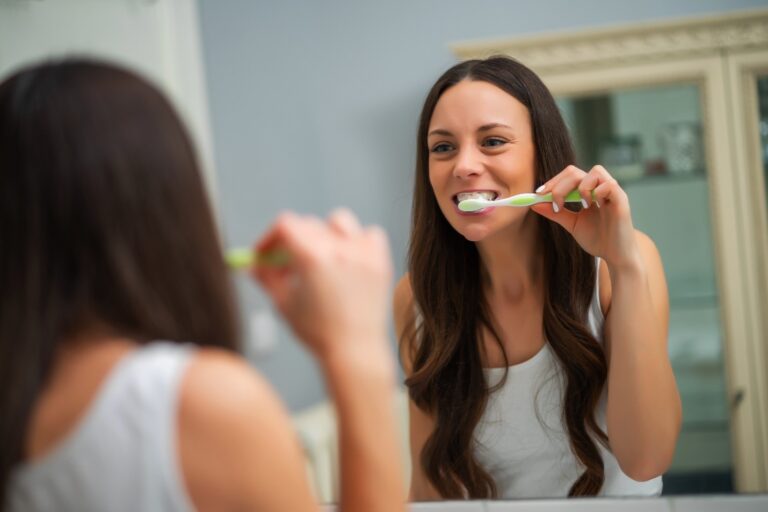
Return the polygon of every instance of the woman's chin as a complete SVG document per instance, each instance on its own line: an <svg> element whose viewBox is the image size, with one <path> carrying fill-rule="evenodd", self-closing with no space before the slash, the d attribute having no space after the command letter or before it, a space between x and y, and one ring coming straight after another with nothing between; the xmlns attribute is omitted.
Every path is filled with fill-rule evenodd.
<svg viewBox="0 0 768 512"><path fill-rule="evenodd" d="M464 226L460 231L460 234L468 241L473 242L477 242L481 241L489 235L490 231L487 226L479 225L472 225L468 226Z"/></svg>

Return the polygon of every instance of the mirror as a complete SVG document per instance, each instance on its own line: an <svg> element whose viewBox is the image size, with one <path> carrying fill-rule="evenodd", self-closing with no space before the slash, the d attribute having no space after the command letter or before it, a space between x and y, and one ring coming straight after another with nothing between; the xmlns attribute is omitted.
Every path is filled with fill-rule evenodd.
<svg viewBox="0 0 768 512"><path fill-rule="evenodd" d="M740 287L751 286L741 275L743 234L731 205L743 190L732 177L731 156L738 150L730 135L734 119L727 117L739 95L725 93L726 57L753 48L768 48L768 40L759 29L747 30L766 19L766 11L701 16L691 11L689 19L632 25L631 12L622 21L599 14L582 24L552 25L551 7L530 5L524 22L455 5L441 27L424 31L432 17L423 3L408 15L386 8L347 7L344 18L359 21L338 26L338 10L305 4L301 19L290 6L230 8L204 0L201 4L201 23L216 153L221 210L226 232L234 243L246 242L277 210L288 207L322 214L340 203L351 207L367 221L382 224L390 235L399 273L404 272L418 112L432 81L456 61L444 55L449 45L458 60L500 53L514 56L537 71L553 92L575 140L580 164L602 162L618 177L630 196L635 223L655 240L661 252L670 288L671 310L669 349L683 401L684 422L674 461L664 480L664 494L750 492L768 489L764 459L755 451L764 441L758 432L748 433L744 423L768 414L750 378L762 369L749 360L763 331L754 325L760 309L758 300L745 299ZM303 438L317 494L332 501L336 495L338 462L332 410L324 398L312 362L278 330L278 342L267 357L253 359L287 400ZM456 43L459 39L479 39L498 34L533 33L563 30L562 35L521 37L488 42ZM242 286L246 317L262 313L263 301L250 286ZM402 394L399 401L403 430L407 434L407 398ZM620 23L621 28L584 31L584 27ZM256 205L252 190L266 190ZM756 127L743 138L760 136Z"/></svg>
<svg viewBox="0 0 768 512"><path fill-rule="evenodd" d="M703 16L703 7L679 0L634 8L603 1L591 13L569 2L529 3L518 13L506 2L473 3L451 2L226 2L198 0L196 7L168 14L169 2L73 3L66 6L16 0L2 4L7 20L27 20L29 14L47 12L50 38L28 38L28 48L15 43L23 38L22 23L0 23L0 71L17 61L84 47L80 32L96 32L110 55L123 56L168 87L173 96L198 105L187 112L210 167L212 188L227 244L248 245L282 209L322 214L339 205L349 206L364 222L381 224L389 234L398 276L405 271L418 117L424 97L435 79L458 60L500 53L513 56L536 71L552 91L571 132L581 165L602 162L619 180L630 197L635 225L656 240L664 262L671 299L669 350L683 402L683 427L672 466L664 477L663 495L768 491L768 321L765 317L768 283L768 79L768 10L739 11L762 4L751 0L727 0L705 7L717 11ZM258 290L245 279L238 283L247 343L246 354L286 401L305 447L309 477L319 498L332 503L338 495L338 459L333 412L313 361L282 327ZM402 389L397 404L404 442L401 453L408 464L408 398ZM58 24L76 5L92 14L65 32ZM115 32L103 18L129 20ZM186 25L199 27L199 39L187 32ZM516 38L476 42L507 34Z"/></svg>
<svg viewBox="0 0 768 512"><path fill-rule="evenodd" d="M760 388L749 384L747 375L761 375L765 352L755 351L763 331L733 327L762 317L759 299L742 301L740 288L760 285L738 276L743 254L754 249L759 267L761 250L732 235L739 221L729 216L733 199L750 189L727 185L734 180L729 156L741 151L742 140L732 141L730 126L744 120L727 117L745 97L727 94L722 85L730 73L742 75L742 69L724 69L725 53L730 57L767 48L765 40L747 42L737 37L728 44L714 36L739 23L741 30L764 13L709 18L660 26L649 24L600 31L451 45L459 60L501 53L515 56L538 71L555 95L577 145L580 163L604 160L609 169L617 173L631 198L635 223L654 238L662 254L669 283L671 303L670 354L683 400L684 422L674 461L665 478L664 494L765 491L765 459L758 450L763 439L743 424L766 413ZM756 69L768 67L768 59L753 55L749 76L760 76ZM761 131L755 125L738 139L759 139ZM693 41L714 40L705 57ZM758 171L744 164L737 171L751 177ZM766 186L761 172L759 186ZM745 354L764 354L752 359ZM765 217L765 204L759 212Z"/></svg>

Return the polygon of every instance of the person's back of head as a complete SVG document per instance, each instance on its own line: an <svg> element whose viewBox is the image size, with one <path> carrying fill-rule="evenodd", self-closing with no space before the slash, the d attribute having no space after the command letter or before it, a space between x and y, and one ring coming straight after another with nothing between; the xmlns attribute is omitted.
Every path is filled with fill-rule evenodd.
<svg viewBox="0 0 768 512"><path fill-rule="evenodd" d="M236 348L238 332L233 297L214 222L192 144L172 106L156 88L129 71L108 64L85 60L67 60L39 65L19 71L0 85L0 283L0 430L0 501L2 505L10 472L23 456L24 435L31 411L62 341L93 324L104 325L139 342L161 339Z"/></svg>

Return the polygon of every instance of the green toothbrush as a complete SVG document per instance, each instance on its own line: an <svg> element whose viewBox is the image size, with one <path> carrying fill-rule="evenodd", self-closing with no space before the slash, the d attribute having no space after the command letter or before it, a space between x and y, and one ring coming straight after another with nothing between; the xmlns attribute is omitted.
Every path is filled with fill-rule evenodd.
<svg viewBox="0 0 768 512"><path fill-rule="evenodd" d="M230 268L236 270L258 266L285 266L291 261L287 251L277 250L261 253L256 252L248 248L234 248L227 251L225 255L225 261Z"/></svg>
<svg viewBox="0 0 768 512"><path fill-rule="evenodd" d="M491 200L476 198L466 199L458 203L459 210L466 212L474 212L489 207L509 206L518 207L525 207L544 202L552 202L553 198L551 193L541 195L533 193L521 193L506 198ZM565 202L578 203L582 203L582 197L578 190L574 190L565 196ZM594 201L594 191L592 191L592 198Z"/></svg>

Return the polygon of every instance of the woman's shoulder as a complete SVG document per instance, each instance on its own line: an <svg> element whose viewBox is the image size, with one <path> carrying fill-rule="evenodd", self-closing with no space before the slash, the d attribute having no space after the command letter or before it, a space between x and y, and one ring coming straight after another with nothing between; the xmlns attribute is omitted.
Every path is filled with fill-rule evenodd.
<svg viewBox="0 0 768 512"><path fill-rule="evenodd" d="M232 450L231 456L238 453L237 444L247 441L262 425L267 426L277 418L284 418L285 414L276 394L266 380L256 373L242 357L219 348L203 348L196 351L188 365L181 383L178 408L181 443L183 448L185 439L190 440L191 460L223 450ZM228 460L223 456L216 456L210 462L215 465L217 460ZM249 424L253 427L252 431L242 428Z"/></svg>
<svg viewBox="0 0 768 512"><path fill-rule="evenodd" d="M412 309L413 295L410 279L410 275L407 271L396 283L394 293L394 298L395 314L402 313L408 313L407 309Z"/></svg>
<svg viewBox="0 0 768 512"><path fill-rule="evenodd" d="M414 325L416 314L416 309L414 305L413 292L411 285L409 273L405 273L398 281L395 287L393 303L393 312L396 334L399 341L400 353L400 358L406 374L410 376L413 347L413 337L408 332Z"/></svg>
<svg viewBox="0 0 768 512"><path fill-rule="evenodd" d="M226 412L227 406L239 401L247 401L259 398L265 398L273 394L267 382L239 355L223 349L206 347L198 349L192 357L182 383L182 405L188 405L193 407L206 406L220 408L222 412ZM225 401L220 400L222 396L230 397Z"/></svg>
<svg viewBox="0 0 768 512"><path fill-rule="evenodd" d="M179 446L182 469L189 493L196 506L203 508L206 503L218 508L251 504L269 494L264 488L264 482L272 481L267 461L282 460L283 470L291 462L299 467L287 477L301 476L301 450L290 423L288 414L271 386L242 357L222 349L204 348L197 351L189 363L181 384L178 415ZM301 494L303 487L300 482L294 482L296 493Z"/></svg>
<svg viewBox="0 0 768 512"><path fill-rule="evenodd" d="M607 264L603 259L599 259L598 268L598 294L601 313L605 317L609 309L612 295L612 291L611 280Z"/></svg>
<svg viewBox="0 0 768 512"><path fill-rule="evenodd" d="M410 275L406 272L398 281L395 287L393 299L393 313L398 337L401 337L404 328L412 323L416 314L416 310L414 304L413 291L411 286Z"/></svg>
<svg viewBox="0 0 768 512"><path fill-rule="evenodd" d="M656 281L660 279L663 280L663 267L658 249L651 237L639 230L635 228L635 241L644 264L648 270L649 274L649 279ZM612 293L612 285L611 278L607 263L603 259L599 259L599 276L598 280L599 284L599 298L602 311L605 317L610 308Z"/></svg>
<svg viewBox="0 0 768 512"><path fill-rule="evenodd" d="M215 348L202 348L196 351L189 363L181 384L179 403L180 422L200 434L205 434L199 438L213 443L224 442L238 432L237 428L230 430L230 427L256 419L255 427L272 417L271 413L278 413L278 417L282 417L285 412L276 394L267 381L256 372L243 357L226 350ZM227 427L220 431L217 427Z"/></svg>

